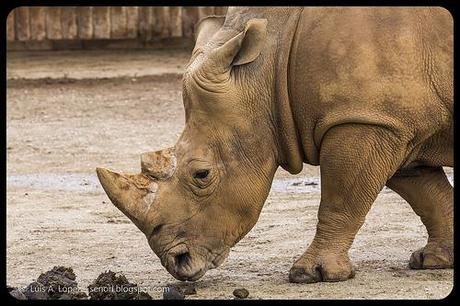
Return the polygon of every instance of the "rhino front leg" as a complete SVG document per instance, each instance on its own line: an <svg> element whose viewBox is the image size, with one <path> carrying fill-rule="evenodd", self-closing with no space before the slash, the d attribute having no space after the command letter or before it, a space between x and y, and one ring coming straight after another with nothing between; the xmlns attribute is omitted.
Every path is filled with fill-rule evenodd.
<svg viewBox="0 0 460 306"><path fill-rule="evenodd" d="M415 212L421 219L427 230L429 237L426 246L414 252L410 259L409 266L414 269L428 269L453 268L453 188L450 184L442 168L423 167L410 172L401 171L396 174L387 182L387 186L402 196L411 206Z"/></svg>
<svg viewBox="0 0 460 306"><path fill-rule="evenodd" d="M407 142L386 129L377 126L354 124L344 124L332 128L324 135L320 152L321 186L321 197L316 234L311 244L304 254L295 262L290 271L289 276L290 282L303 283L310 283L322 281L341 281L354 277L354 271L348 253L356 234L364 222L366 215L381 189L403 161Z"/></svg>

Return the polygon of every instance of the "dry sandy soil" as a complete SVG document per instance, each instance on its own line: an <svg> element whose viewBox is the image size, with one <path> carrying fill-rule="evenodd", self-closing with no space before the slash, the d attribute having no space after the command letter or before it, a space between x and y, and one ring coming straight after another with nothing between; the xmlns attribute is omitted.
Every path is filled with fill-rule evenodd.
<svg viewBox="0 0 460 306"><path fill-rule="evenodd" d="M187 59L188 51L163 52L153 51L73 52L12 53L8 56L7 124L7 284L23 287L55 265L72 266L80 286L85 289L98 274L108 269L125 273L129 280L147 288L154 298L161 298L162 288L169 283L178 283L163 267L150 249L144 236L127 218L112 205L98 183L95 173L96 166L105 166L118 170L139 171L139 153L173 145L184 125L184 115L181 98L180 72ZM245 238L233 248L227 261L220 267L207 273L197 284L197 294L188 298L232 298L232 291L237 287L246 287L250 293L249 298L360 299L400 298L407 299L438 299L447 296L453 287L453 270L410 270L407 266L411 252L425 245L427 236L425 228L406 202L386 187L380 194L349 252L357 270L355 279L338 283L292 284L288 282L288 271L294 260L302 254L314 235L320 196L320 185L305 186L297 182L318 183L319 168L306 166L300 175L292 176L282 170L278 171L273 187L257 224ZM445 168L451 179L453 170Z"/></svg>

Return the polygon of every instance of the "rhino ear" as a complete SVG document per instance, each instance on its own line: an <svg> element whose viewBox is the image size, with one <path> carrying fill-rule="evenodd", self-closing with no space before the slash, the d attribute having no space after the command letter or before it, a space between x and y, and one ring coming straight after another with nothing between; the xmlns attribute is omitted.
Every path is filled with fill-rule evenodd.
<svg viewBox="0 0 460 306"><path fill-rule="evenodd" d="M210 39L222 26L225 20L225 16L216 16L208 16L201 19L195 26L195 49L202 46L207 43Z"/></svg>
<svg viewBox="0 0 460 306"><path fill-rule="evenodd" d="M221 61L220 65L224 65L227 69L231 66L241 65L249 63L255 60L260 54L264 46L266 39L266 35L267 19L250 19L247 23L244 30L221 46L215 49L215 54L216 60Z"/></svg>
<svg viewBox="0 0 460 306"><path fill-rule="evenodd" d="M245 34L242 42L241 47L233 61L231 65L241 65L249 63L255 60L259 55L264 45L266 39L266 35L267 19L250 19L246 25L244 32Z"/></svg>

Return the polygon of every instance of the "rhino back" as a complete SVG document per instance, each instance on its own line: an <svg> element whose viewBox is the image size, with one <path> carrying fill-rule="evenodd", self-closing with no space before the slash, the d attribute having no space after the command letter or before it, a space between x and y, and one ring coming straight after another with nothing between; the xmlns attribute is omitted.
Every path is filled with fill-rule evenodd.
<svg viewBox="0 0 460 306"><path fill-rule="evenodd" d="M453 23L450 14L442 8L305 8L300 19L290 56L289 75L289 90L294 116L308 163L319 164L318 152L322 137L332 126L345 123L359 123L380 125L388 128L402 136L410 138L414 144L420 143L441 130L450 128L452 120L453 98Z"/></svg>

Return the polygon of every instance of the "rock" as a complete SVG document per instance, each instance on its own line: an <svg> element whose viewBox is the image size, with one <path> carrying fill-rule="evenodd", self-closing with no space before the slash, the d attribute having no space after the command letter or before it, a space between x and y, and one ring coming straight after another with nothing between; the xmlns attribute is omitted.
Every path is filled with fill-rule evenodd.
<svg viewBox="0 0 460 306"><path fill-rule="evenodd" d="M84 292L82 291L80 291L78 292L73 295L73 299L88 299L88 295Z"/></svg>
<svg viewBox="0 0 460 306"><path fill-rule="evenodd" d="M38 278L37 282L43 285L46 289L47 294L49 295L49 299L61 299L61 296L65 295L63 299L80 299L81 297L86 298L86 294L78 289L76 280L76 276L72 268L68 267L58 266L54 266L51 270L41 274Z"/></svg>
<svg viewBox="0 0 460 306"><path fill-rule="evenodd" d="M63 294L57 299L60 300L72 300L72 296L68 294Z"/></svg>
<svg viewBox="0 0 460 306"><path fill-rule="evenodd" d="M124 275L120 273L118 274L114 272L110 271L105 272L100 274L94 282L88 286L89 294L91 300L140 300L138 299L146 300L146 299L150 300L153 298L147 293L139 290L138 284L130 283Z"/></svg>
<svg viewBox="0 0 460 306"><path fill-rule="evenodd" d="M247 289L243 288L238 288L234 290L233 293L234 296L239 299L244 299L248 297L249 295L249 291Z"/></svg>
<svg viewBox="0 0 460 306"><path fill-rule="evenodd" d="M179 291L184 295L193 295L197 293L194 283L184 282L183 283L177 284L169 284L165 287L168 288L174 287L176 291L177 290Z"/></svg>
<svg viewBox="0 0 460 306"><path fill-rule="evenodd" d="M59 299L59 297L65 293L67 293L77 287L76 277L73 272L72 268L58 267L54 266L52 270L43 273L38 277L37 282L47 287L47 291L51 299Z"/></svg>
<svg viewBox="0 0 460 306"><path fill-rule="evenodd" d="M141 291L140 293L139 291L138 298L136 299L141 300L152 300L152 298L148 293L144 292Z"/></svg>
<svg viewBox="0 0 460 306"><path fill-rule="evenodd" d="M25 289L23 293L29 300L45 300L49 299L49 294L48 296L47 288L40 283L36 282L31 282Z"/></svg>
<svg viewBox="0 0 460 306"><path fill-rule="evenodd" d="M59 300L81 300L88 299L88 297L86 293L84 292L80 292L75 294L70 294L66 293L61 295L58 299Z"/></svg>
<svg viewBox="0 0 460 306"><path fill-rule="evenodd" d="M75 275L72 268L69 268L61 266L55 266L50 270L40 275L37 280L31 283L23 290L23 294L29 299L34 300L47 300L70 299L86 299L87 295L78 288Z"/></svg>
<svg viewBox="0 0 460 306"><path fill-rule="evenodd" d="M197 292L195 286L191 284L187 285L185 285L181 287L180 288L181 292L185 295L195 295Z"/></svg>
<svg viewBox="0 0 460 306"><path fill-rule="evenodd" d="M13 297L19 300L27 300L27 298L23 292L19 289L11 287L7 287L9 294Z"/></svg>
<svg viewBox="0 0 460 306"><path fill-rule="evenodd" d="M163 291L163 299L166 300L183 300L185 297L185 295L181 292L182 291L174 286L169 286L165 288L167 289Z"/></svg>

